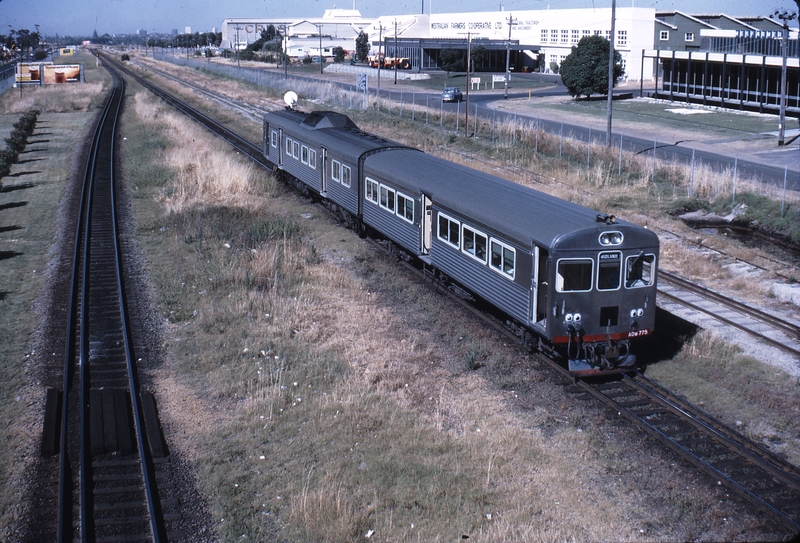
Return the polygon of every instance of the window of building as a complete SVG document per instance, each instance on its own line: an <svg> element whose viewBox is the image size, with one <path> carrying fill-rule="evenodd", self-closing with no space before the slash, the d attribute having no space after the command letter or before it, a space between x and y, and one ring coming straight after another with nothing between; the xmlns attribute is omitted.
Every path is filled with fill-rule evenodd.
<svg viewBox="0 0 800 543"><path fill-rule="evenodd" d="M598 290L614 290L619 289L621 280L621 263L622 257L621 252L614 251L612 252L602 252L599 254L597 286Z"/></svg>
<svg viewBox="0 0 800 543"><path fill-rule="evenodd" d="M655 255L649 254L647 255L642 254L635 256L629 256L626 260L625 284L627 288L638 288L652 285L654 279L655 259Z"/></svg>
<svg viewBox="0 0 800 543"><path fill-rule="evenodd" d="M627 31L625 30L619 30L617 33L617 44L621 46L626 46L627 44Z"/></svg>
<svg viewBox="0 0 800 543"><path fill-rule="evenodd" d="M583 30L582 32L582 36L585 37L587 37L591 35L591 31L589 30Z"/></svg>
<svg viewBox="0 0 800 543"><path fill-rule="evenodd" d="M611 41L611 32L610 30L606 30L604 33L607 40Z"/></svg>
<svg viewBox="0 0 800 543"><path fill-rule="evenodd" d="M690 32L686 32L685 35L685 41L688 42L693 42L694 40L694 33Z"/></svg>
<svg viewBox="0 0 800 543"><path fill-rule="evenodd" d="M602 35L602 30L594 30L593 33L595 35Z"/></svg>
<svg viewBox="0 0 800 543"><path fill-rule="evenodd" d="M397 215L409 222L413 224L414 220L414 203L413 199L399 192L397 194Z"/></svg>
<svg viewBox="0 0 800 543"><path fill-rule="evenodd" d="M561 37L560 39L561 43L568 43L569 41L569 31L567 30L561 30Z"/></svg>
<svg viewBox="0 0 800 543"><path fill-rule="evenodd" d="M336 160L332 160L331 171L331 177L334 181L341 182L341 163Z"/></svg>
<svg viewBox="0 0 800 543"><path fill-rule="evenodd" d="M383 208L394 213L395 211L395 190L381 184L380 189L380 196L379 205Z"/></svg>
<svg viewBox="0 0 800 543"><path fill-rule="evenodd" d="M277 148L279 144L278 141L278 131L272 129L271 134L271 143L272 147Z"/></svg>
<svg viewBox="0 0 800 543"><path fill-rule="evenodd" d="M372 202L376 204L378 203L379 185L377 182L370 178L366 178L365 182L366 188L366 194L365 196L367 200Z"/></svg>
<svg viewBox="0 0 800 543"><path fill-rule="evenodd" d="M556 284L556 290L559 292L584 292L592 290L593 265L595 263L590 259L565 259L559 261L557 265Z"/></svg>
<svg viewBox="0 0 800 543"><path fill-rule="evenodd" d="M576 30L572 30L571 33L571 43L578 43L580 38L580 31Z"/></svg>
<svg viewBox="0 0 800 543"><path fill-rule="evenodd" d="M351 167L344 165L342 165L342 174L341 181L342 185L349 188L351 185Z"/></svg>
<svg viewBox="0 0 800 543"><path fill-rule="evenodd" d="M462 228L462 252L469 255L485 264L486 262L487 236L465 225Z"/></svg>
<svg viewBox="0 0 800 543"><path fill-rule="evenodd" d="M541 42L546 43L548 42L549 36L549 31L546 29L542 29L541 32Z"/></svg>
<svg viewBox="0 0 800 543"><path fill-rule="evenodd" d="M515 249L494 239L490 240L490 267L500 272L513 279L515 275Z"/></svg>
<svg viewBox="0 0 800 543"><path fill-rule="evenodd" d="M668 41L669 39L669 31L660 31L660 41Z"/></svg>
<svg viewBox="0 0 800 543"><path fill-rule="evenodd" d="M439 213L438 216L438 238L456 248L460 247L460 223L457 221L443 214Z"/></svg>

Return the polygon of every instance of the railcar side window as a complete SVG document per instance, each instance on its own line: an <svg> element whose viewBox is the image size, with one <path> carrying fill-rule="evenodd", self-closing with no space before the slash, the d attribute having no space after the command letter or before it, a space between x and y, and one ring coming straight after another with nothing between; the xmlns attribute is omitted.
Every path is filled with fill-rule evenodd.
<svg viewBox="0 0 800 543"><path fill-rule="evenodd" d="M331 178L336 181L341 181L341 165L339 161L333 160L332 163L331 174Z"/></svg>
<svg viewBox="0 0 800 543"><path fill-rule="evenodd" d="M626 260L626 275L625 284L627 288L638 288L652 285L654 278L654 271L655 255L651 254L646 255L641 254L636 256L629 256Z"/></svg>
<svg viewBox="0 0 800 543"><path fill-rule="evenodd" d="M490 266L494 269L503 273L513 279L515 276L515 249L493 239L490 242L490 251L491 255Z"/></svg>
<svg viewBox="0 0 800 543"><path fill-rule="evenodd" d="M343 165L342 168L342 174L341 181L342 185L349 188L351 185L351 167Z"/></svg>
<svg viewBox="0 0 800 543"><path fill-rule="evenodd" d="M365 196L367 200L377 204L378 202L379 184L375 181L369 178L366 178L366 194Z"/></svg>
<svg viewBox="0 0 800 543"><path fill-rule="evenodd" d="M384 208L392 212L396 211L395 210L395 191L388 187L381 185L380 188L380 201L379 205Z"/></svg>
<svg viewBox="0 0 800 543"><path fill-rule="evenodd" d="M302 145L301 150L301 161L302 163L307 165L309 162L309 149L306 145Z"/></svg>
<svg viewBox="0 0 800 543"><path fill-rule="evenodd" d="M409 222L413 223L414 219L414 203L413 199L403 194L398 192L397 195L397 215Z"/></svg>
<svg viewBox="0 0 800 543"><path fill-rule="evenodd" d="M446 242L456 248L460 246L459 236L460 230L460 222L440 213L438 215L438 238L441 240Z"/></svg>
<svg viewBox="0 0 800 543"><path fill-rule="evenodd" d="M272 129L271 134L271 144L273 148L277 148L278 146L278 131Z"/></svg>
<svg viewBox="0 0 800 543"><path fill-rule="evenodd" d="M293 140L292 145L292 156L296 159L300 158L299 157L299 146L300 148L299 142Z"/></svg>
<svg viewBox="0 0 800 543"><path fill-rule="evenodd" d="M292 139L287 137L286 140L286 154L289 156L293 155L292 154L292 149L293 141Z"/></svg>
<svg viewBox="0 0 800 543"><path fill-rule="evenodd" d="M484 263L486 262L487 236L466 226L463 226L462 243L462 251L479 260Z"/></svg>
<svg viewBox="0 0 800 543"><path fill-rule="evenodd" d="M620 288L621 276L621 266L622 256L620 252L615 251L613 252L601 252L599 255L597 285L598 290L615 290Z"/></svg>
<svg viewBox="0 0 800 543"><path fill-rule="evenodd" d="M556 288L558 292L572 292L589 291L592 289L593 267L594 262L590 259L572 259L568 260L560 260L557 265L556 284Z"/></svg>
<svg viewBox="0 0 800 543"><path fill-rule="evenodd" d="M316 151L310 148L309 153L309 160L308 164L312 169L316 169Z"/></svg>

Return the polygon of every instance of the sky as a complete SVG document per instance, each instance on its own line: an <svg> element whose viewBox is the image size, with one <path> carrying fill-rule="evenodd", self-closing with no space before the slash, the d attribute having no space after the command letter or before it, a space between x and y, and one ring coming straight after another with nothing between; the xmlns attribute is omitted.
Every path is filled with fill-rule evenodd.
<svg viewBox="0 0 800 543"><path fill-rule="evenodd" d="M0 34L7 34L11 28L35 31L38 23L40 32L46 36L63 35L90 36L95 29L99 34L132 33L141 28L150 33L167 33L175 27L181 34L188 25L193 32L209 31L214 26L220 31L223 19L233 17L321 17L325 9L358 9L364 17L420 13L424 7L424 12L443 13L479 11L520 10L584 8L609 8L612 0L338 0L338 4L333 0L197 0L0 0ZM649 7L664 11L681 11L687 13L724 13L732 16L757 15L767 16L779 9L797 12L797 4L791 0L618 0L618 7Z"/></svg>

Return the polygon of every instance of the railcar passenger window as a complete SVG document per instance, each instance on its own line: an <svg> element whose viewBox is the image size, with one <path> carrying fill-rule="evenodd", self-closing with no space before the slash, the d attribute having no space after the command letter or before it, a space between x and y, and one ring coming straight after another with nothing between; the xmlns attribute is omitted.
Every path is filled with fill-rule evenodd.
<svg viewBox="0 0 800 543"><path fill-rule="evenodd" d="M278 133L276 130L272 130L274 131L271 131L271 143L272 147L277 148L278 146Z"/></svg>
<svg viewBox="0 0 800 543"><path fill-rule="evenodd" d="M316 169L316 151L312 149L309 152L309 160L308 164L312 169Z"/></svg>
<svg viewBox="0 0 800 543"><path fill-rule="evenodd" d="M292 151L292 156L296 159L300 158L299 157L299 146L300 148L299 142L295 141L293 141L292 146L293 144Z"/></svg>
<svg viewBox="0 0 800 543"><path fill-rule="evenodd" d="M483 234L474 230L467 226L463 226L462 245L462 251L485 263L486 261L487 237Z"/></svg>
<svg viewBox="0 0 800 543"><path fill-rule="evenodd" d="M412 223L413 223L414 219L414 203L413 199L403 194L398 192L397 195L397 215Z"/></svg>
<svg viewBox="0 0 800 543"><path fill-rule="evenodd" d="M380 206L390 211L395 212L395 191L388 187L381 185L380 190Z"/></svg>
<svg viewBox="0 0 800 543"><path fill-rule="evenodd" d="M593 267L593 261L590 259L574 259L570 260L560 260L557 265L556 288L558 292L590 291L592 289Z"/></svg>
<svg viewBox="0 0 800 543"><path fill-rule="evenodd" d="M303 145L301 149L301 162L304 164L308 164L309 160L309 148L305 145Z"/></svg>
<svg viewBox="0 0 800 543"><path fill-rule="evenodd" d="M459 241L460 223L441 213L438 216L438 238L441 240L446 242L456 248L460 245Z"/></svg>
<svg viewBox="0 0 800 543"><path fill-rule="evenodd" d="M642 254L635 256L629 256L626 261L626 275L625 284L627 288L638 288L652 285L654 280L653 273L654 269L655 255L651 254L646 255Z"/></svg>
<svg viewBox="0 0 800 543"><path fill-rule="evenodd" d="M347 166L343 165L342 168L342 176L341 181L342 185L349 188L351 185L351 168Z"/></svg>
<svg viewBox="0 0 800 543"><path fill-rule="evenodd" d="M512 248L493 239L490 241L491 257L490 266L496 270L501 272L513 279L515 275L515 249Z"/></svg>
<svg viewBox="0 0 800 543"><path fill-rule="evenodd" d="M598 290L614 290L620 288L621 274L621 252L603 252L599 254L598 273L597 286Z"/></svg>
<svg viewBox="0 0 800 543"><path fill-rule="evenodd" d="M336 181L340 181L341 179L341 165L339 161L333 160L332 163L332 168L331 175L332 179Z"/></svg>
<svg viewBox="0 0 800 543"><path fill-rule="evenodd" d="M366 178L366 199L376 204L378 203L379 186L377 182L369 178Z"/></svg>
<svg viewBox="0 0 800 543"><path fill-rule="evenodd" d="M292 139L287 137L286 140L286 154L289 156L293 155L292 154L292 147L293 141Z"/></svg>

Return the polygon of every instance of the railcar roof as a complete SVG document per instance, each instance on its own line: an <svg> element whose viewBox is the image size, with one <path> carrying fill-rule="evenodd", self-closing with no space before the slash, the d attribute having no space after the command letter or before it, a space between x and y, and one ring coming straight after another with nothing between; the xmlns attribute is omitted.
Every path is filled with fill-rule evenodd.
<svg viewBox="0 0 800 543"><path fill-rule="evenodd" d="M277 110L267 114L267 120L279 124L284 127L294 126L298 129L295 136L300 140L305 129L313 131L314 143L324 146L330 151L344 155L357 156L368 151L385 148L407 147L399 143L363 131L347 116L340 113L328 111L317 111L306 113L295 110ZM274 117L279 117L273 121Z"/></svg>
<svg viewBox="0 0 800 543"><path fill-rule="evenodd" d="M535 242L544 246L552 246L559 237L583 229L603 228L603 223L597 221L598 212L590 209L483 172L430 155L417 153L412 156L409 151L399 150L394 152L368 157L365 164L367 175L371 172L404 188L412 194L424 192L432 198L433 202L467 215L486 225L525 243ZM624 220L615 225L628 225Z"/></svg>

